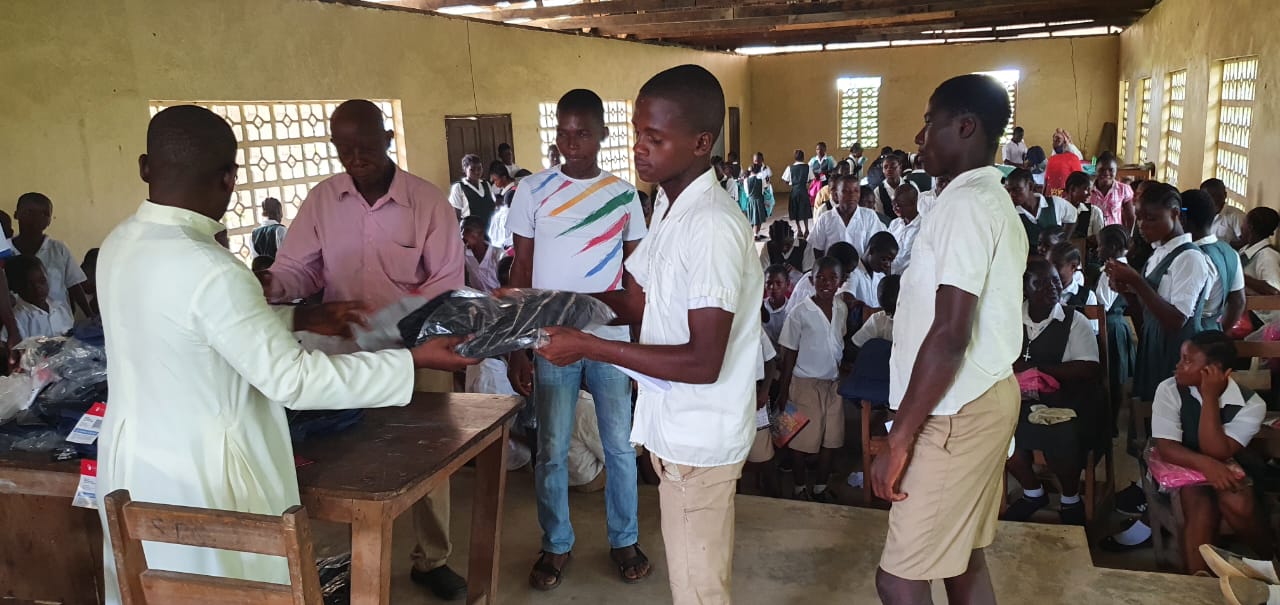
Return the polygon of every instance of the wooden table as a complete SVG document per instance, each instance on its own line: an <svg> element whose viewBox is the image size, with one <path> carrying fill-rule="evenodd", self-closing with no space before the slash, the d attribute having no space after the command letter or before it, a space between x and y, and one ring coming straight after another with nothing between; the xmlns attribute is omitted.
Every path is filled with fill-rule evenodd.
<svg viewBox="0 0 1280 605"><path fill-rule="evenodd" d="M505 490L507 423L520 405L516 398L490 395L417 393L409 406L368 410L362 422L341 434L313 440L296 447L297 455L315 462L297 470L302 500L310 517L352 525L352 605L385 605L389 603L392 533L394 520L469 461L476 460L467 603L495 603L501 524L501 506ZM50 463L35 455L0 454L0 493L23 497L56 497L68 505L78 481L78 466L70 463ZM42 575L50 581L65 581L56 570ZM0 530L11 535L17 528L0 525ZM13 501L6 495L4 507Z"/></svg>

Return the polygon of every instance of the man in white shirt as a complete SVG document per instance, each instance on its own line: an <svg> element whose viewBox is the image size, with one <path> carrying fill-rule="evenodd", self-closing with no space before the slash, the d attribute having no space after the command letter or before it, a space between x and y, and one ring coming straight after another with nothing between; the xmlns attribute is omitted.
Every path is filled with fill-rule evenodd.
<svg viewBox="0 0 1280 605"><path fill-rule="evenodd" d="M548 329L549 343L538 352L553 363L563 365L587 358L612 363L666 382L666 388L640 386L631 441L647 448L663 481L659 487L662 525L674 605L728 605L730 601L735 487L755 433L755 378L762 362L759 307L763 283L751 230L738 206L718 184L709 159L724 122L724 94L715 76L700 66L684 65L659 73L642 87L635 104L636 164L641 180L660 184L650 231L625 266L637 285L626 292L599 296L613 307L623 321L641 324L640 344L609 341L566 328Z"/></svg>
<svg viewBox="0 0 1280 605"><path fill-rule="evenodd" d="M227 121L205 109L189 105L168 108L153 117L147 132L147 153L139 158L140 172L150 196L132 217L117 226L102 246L97 283L105 333L108 364L115 369L109 379L112 395L99 440L98 494L126 488L137 501L275 515L300 501L285 410L404 405L412 398L414 367L456 371L475 361L460 358L451 350L461 338L436 339L417 348L333 356L301 350L292 332L307 329L335 335L350 334L349 320L359 317L356 304L336 303L315 307L267 307L260 284L246 266L214 241L236 184L236 141ZM145 549L150 566L164 570L288 584L290 571L282 558L147 542ZM104 547L106 604L121 603L110 540Z"/></svg>
<svg viewBox="0 0 1280 605"><path fill-rule="evenodd" d="M1243 244L1242 239L1243 235L1242 231L1245 220L1245 212L1227 203L1228 194L1225 184L1221 179L1211 178L1201 184L1200 189L1210 197L1216 210L1216 214L1212 224L1212 233L1220 240L1236 248L1240 248Z"/></svg>
<svg viewBox="0 0 1280 605"><path fill-rule="evenodd" d="M833 244L842 241L852 244L860 256L864 253L868 240L877 233L885 231L885 227L874 210L859 206L859 189L858 180L848 175L835 175L831 184L836 211L823 213L816 221L811 235L807 242L814 250L815 257L821 258Z"/></svg>
<svg viewBox="0 0 1280 605"><path fill-rule="evenodd" d="M964 75L946 81L932 94L917 143L930 174L952 178L914 243L912 264L903 276L898 311L910 321L895 321L889 402L898 412L888 439L888 451L874 460L870 475L875 495L892 502L888 534L876 581L881 600L888 605L930 603L930 580L944 580L951 603L995 603L995 597L982 550L993 542L1003 489L1004 463L1017 419L1020 395L1010 367L1021 352L1022 334L1016 318L1020 315L1022 283L1028 248L1025 234L1001 184L1001 172L989 164L1010 116L1008 95L995 79L979 75Z"/></svg>
<svg viewBox="0 0 1280 605"><path fill-rule="evenodd" d="M1027 168L1026 156L1028 148L1024 140L1024 129L1018 125L1013 128L1011 139L1003 148L1003 164L1023 168Z"/></svg>
<svg viewBox="0 0 1280 605"><path fill-rule="evenodd" d="M595 92L577 88L566 93L557 103L557 141L564 163L526 178L516 190L507 224L514 234L513 287L570 291L592 294L616 291L627 286L624 264L647 232L635 187L599 167L597 158L601 143L608 137L603 102ZM540 355L531 359L525 350L509 355L513 386L533 403L538 423L538 454L535 466L538 519L543 533L541 553L531 572L531 585L545 591L559 586L561 572L576 542L569 511L567 459L574 419L574 407L583 383L594 399L606 459L606 488L608 535L613 563L621 568L624 581L635 582L650 576L652 569L638 545L637 457L629 441L631 430L631 381L612 364L586 359L559 367ZM611 342L629 342L631 333L625 324L592 329L594 335Z"/></svg>

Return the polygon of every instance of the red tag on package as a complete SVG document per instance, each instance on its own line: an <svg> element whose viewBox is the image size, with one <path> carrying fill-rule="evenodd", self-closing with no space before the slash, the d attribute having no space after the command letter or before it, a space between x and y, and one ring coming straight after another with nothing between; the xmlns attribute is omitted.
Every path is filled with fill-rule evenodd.
<svg viewBox="0 0 1280 605"><path fill-rule="evenodd" d="M73 501L73 506L92 509L97 509L97 500L96 496L97 486L97 464L95 460L83 459L81 463L80 480Z"/></svg>
<svg viewBox="0 0 1280 605"><path fill-rule="evenodd" d="M81 418L65 440L71 443L89 445L96 441L102 426L106 408L105 403L94 403Z"/></svg>

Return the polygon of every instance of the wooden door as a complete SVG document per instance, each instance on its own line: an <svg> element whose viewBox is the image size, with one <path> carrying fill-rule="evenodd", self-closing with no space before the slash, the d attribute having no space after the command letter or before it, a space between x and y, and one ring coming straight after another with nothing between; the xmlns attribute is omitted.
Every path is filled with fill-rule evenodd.
<svg viewBox="0 0 1280 605"><path fill-rule="evenodd" d="M489 163L497 158L497 149L500 144L512 142L512 126L510 114L484 114L467 116L445 116L447 154L450 172L450 181L454 182L462 178L461 158L467 154L478 155L486 169Z"/></svg>
<svg viewBox="0 0 1280 605"><path fill-rule="evenodd" d="M741 151L740 128L740 108L736 107L728 107L728 114L729 147L728 151L738 157L741 164L748 167L750 163L750 158L743 158Z"/></svg>

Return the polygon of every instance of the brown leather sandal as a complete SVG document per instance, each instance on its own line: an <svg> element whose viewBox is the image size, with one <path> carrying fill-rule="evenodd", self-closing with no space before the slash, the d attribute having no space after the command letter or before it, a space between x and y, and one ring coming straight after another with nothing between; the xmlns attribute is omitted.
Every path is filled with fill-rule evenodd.
<svg viewBox="0 0 1280 605"><path fill-rule="evenodd" d="M562 576L572 557L571 553L564 553L565 558L559 569L551 563L551 558L557 554L541 551L539 557L533 566L529 579L531 587L540 591L550 591L559 587L562 582ZM554 580L549 584L542 580L547 578Z"/></svg>

